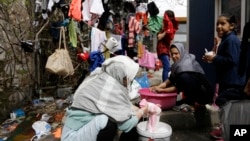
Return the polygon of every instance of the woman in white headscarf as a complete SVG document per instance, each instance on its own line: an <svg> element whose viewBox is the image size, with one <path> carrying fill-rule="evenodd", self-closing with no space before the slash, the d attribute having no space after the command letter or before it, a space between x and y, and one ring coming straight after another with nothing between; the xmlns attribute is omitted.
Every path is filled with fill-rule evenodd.
<svg viewBox="0 0 250 141"><path fill-rule="evenodd" d="M117 132L117 128L122 131L126 133L130 132L137 124L139 120L147 111L147 107L140 109L132 105L128 96L130 85L139 69L139 65L132 60L126 56L120 55L108 59L103 63L101 68L98 68L89 75L82 83L75 92L73 102L71 107L67 111L61 139L63 141L102 141L112 141Z"/></svg>
<svg viewBox="0 0 250 141"><path fill-rule="evenodd" d="M189 54L184 48L183 44L179 43L175 43L171 45L170 50L171 56L174 63L171 67L171 74L169 78L165 81L159 85L151 88L152 91L155 91L160 93L183 92L186 98L185 99L185 103L190 105L194 105L196 103L202 105L209 104L207 103L212 103L214 92L213 88L212 87L209 83L202 68L199 63L195 60L195 56L193 54Z"/></svg>

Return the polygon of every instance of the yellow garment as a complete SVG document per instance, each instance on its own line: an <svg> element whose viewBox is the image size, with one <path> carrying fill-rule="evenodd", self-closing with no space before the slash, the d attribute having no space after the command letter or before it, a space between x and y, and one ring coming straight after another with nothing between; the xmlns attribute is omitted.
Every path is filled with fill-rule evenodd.
<svg viewBox="0 0 250 141"><path fill-rule="evenodd" d="M138 49L136 50L138 50L138 54L137 57L140 58L143 56L143 45L142 41L138 41L137 44Z"/></svg>
<svg viewBox="0 0 250 141"><path fill-rule="evenodd" d="M106 59L110 58L110 53L106 47L104 45L104 58ZM111 36L111 33L108 31L106 31L106 36L108 40Z"/></svg>
<svg viewBox="0 0 250 141"><path fill-rule="evenodd" d="M76 24L74 20L72 19L69 24L69 34L70 42L73 48L74 46L76 49L77 45L77 37L76 28Z"/></svg>

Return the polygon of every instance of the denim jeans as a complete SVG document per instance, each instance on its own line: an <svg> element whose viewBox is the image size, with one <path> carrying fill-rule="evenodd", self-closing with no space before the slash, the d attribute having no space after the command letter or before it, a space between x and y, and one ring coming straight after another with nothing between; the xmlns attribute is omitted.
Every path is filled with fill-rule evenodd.
<svg viewBox="0 0 250 141"><path fill-rule="evenodd" d="M160 55L159 58L161 60L163 68L162 77L162 81L164 81L168 79L168 74L170 71L170 60L168 55L162 54L164 55Z"/></svg>

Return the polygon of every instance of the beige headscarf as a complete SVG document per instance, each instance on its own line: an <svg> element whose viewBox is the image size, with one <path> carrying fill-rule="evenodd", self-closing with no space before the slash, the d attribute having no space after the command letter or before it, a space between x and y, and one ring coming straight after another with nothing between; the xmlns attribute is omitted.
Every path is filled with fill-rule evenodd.
<svg viewBox="0 0 250 141"><path fill-rule="evenodd" d="M74 97L73 101L72 106L78 108L94 113L98 114L99 113L105 114L110 117L115 121L122 122L130 118L134 114L131 108L131 104L128 93L129 93L128 88L123 85L123 78L126 77L129 85L133 80L139 69L139 65L127 56L119 55L108 59L102 64L102 69L97 69L88 76L82 83L76 91Z"/></svg>

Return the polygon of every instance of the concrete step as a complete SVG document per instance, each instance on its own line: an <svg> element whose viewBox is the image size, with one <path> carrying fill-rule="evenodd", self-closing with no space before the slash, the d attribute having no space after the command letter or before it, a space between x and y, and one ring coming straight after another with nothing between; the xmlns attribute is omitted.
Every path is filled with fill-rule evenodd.
<svg viewBox="0 0 250 141"><path fill-rule="evenodd" d="M160 121L164 122L168 124L172 127L173 130L186 130L193 129L198 127L207 128L211 128L213 119L211 119L212 116L208 110L204 109L205 110L202 110L194 112L187 112L175 111L171 110L163 111L161 114Z"/></svg>
<svg viewBox="0 0 250 141"><path fill-rule="evenodd" d="M173 130L186 129L190 129L194 128L196 123L193 113L189 113L179 112L168 110L170 111L163 111L160 118L160 121L168 124L171 126Z"/></svg>
<svg viewBox="0 0 250 141"><path fill-rule="evenodd" d="M170 110L166 110L161 112L160 122L162 122L166 123L171 126L172 130L172 135L171 133L170 141L212 141L214 140L210 137L209 133L211 130L211 122L210 118L211 118L210 112L206 110L192 113L190 112L182 112Z"/></svg>

